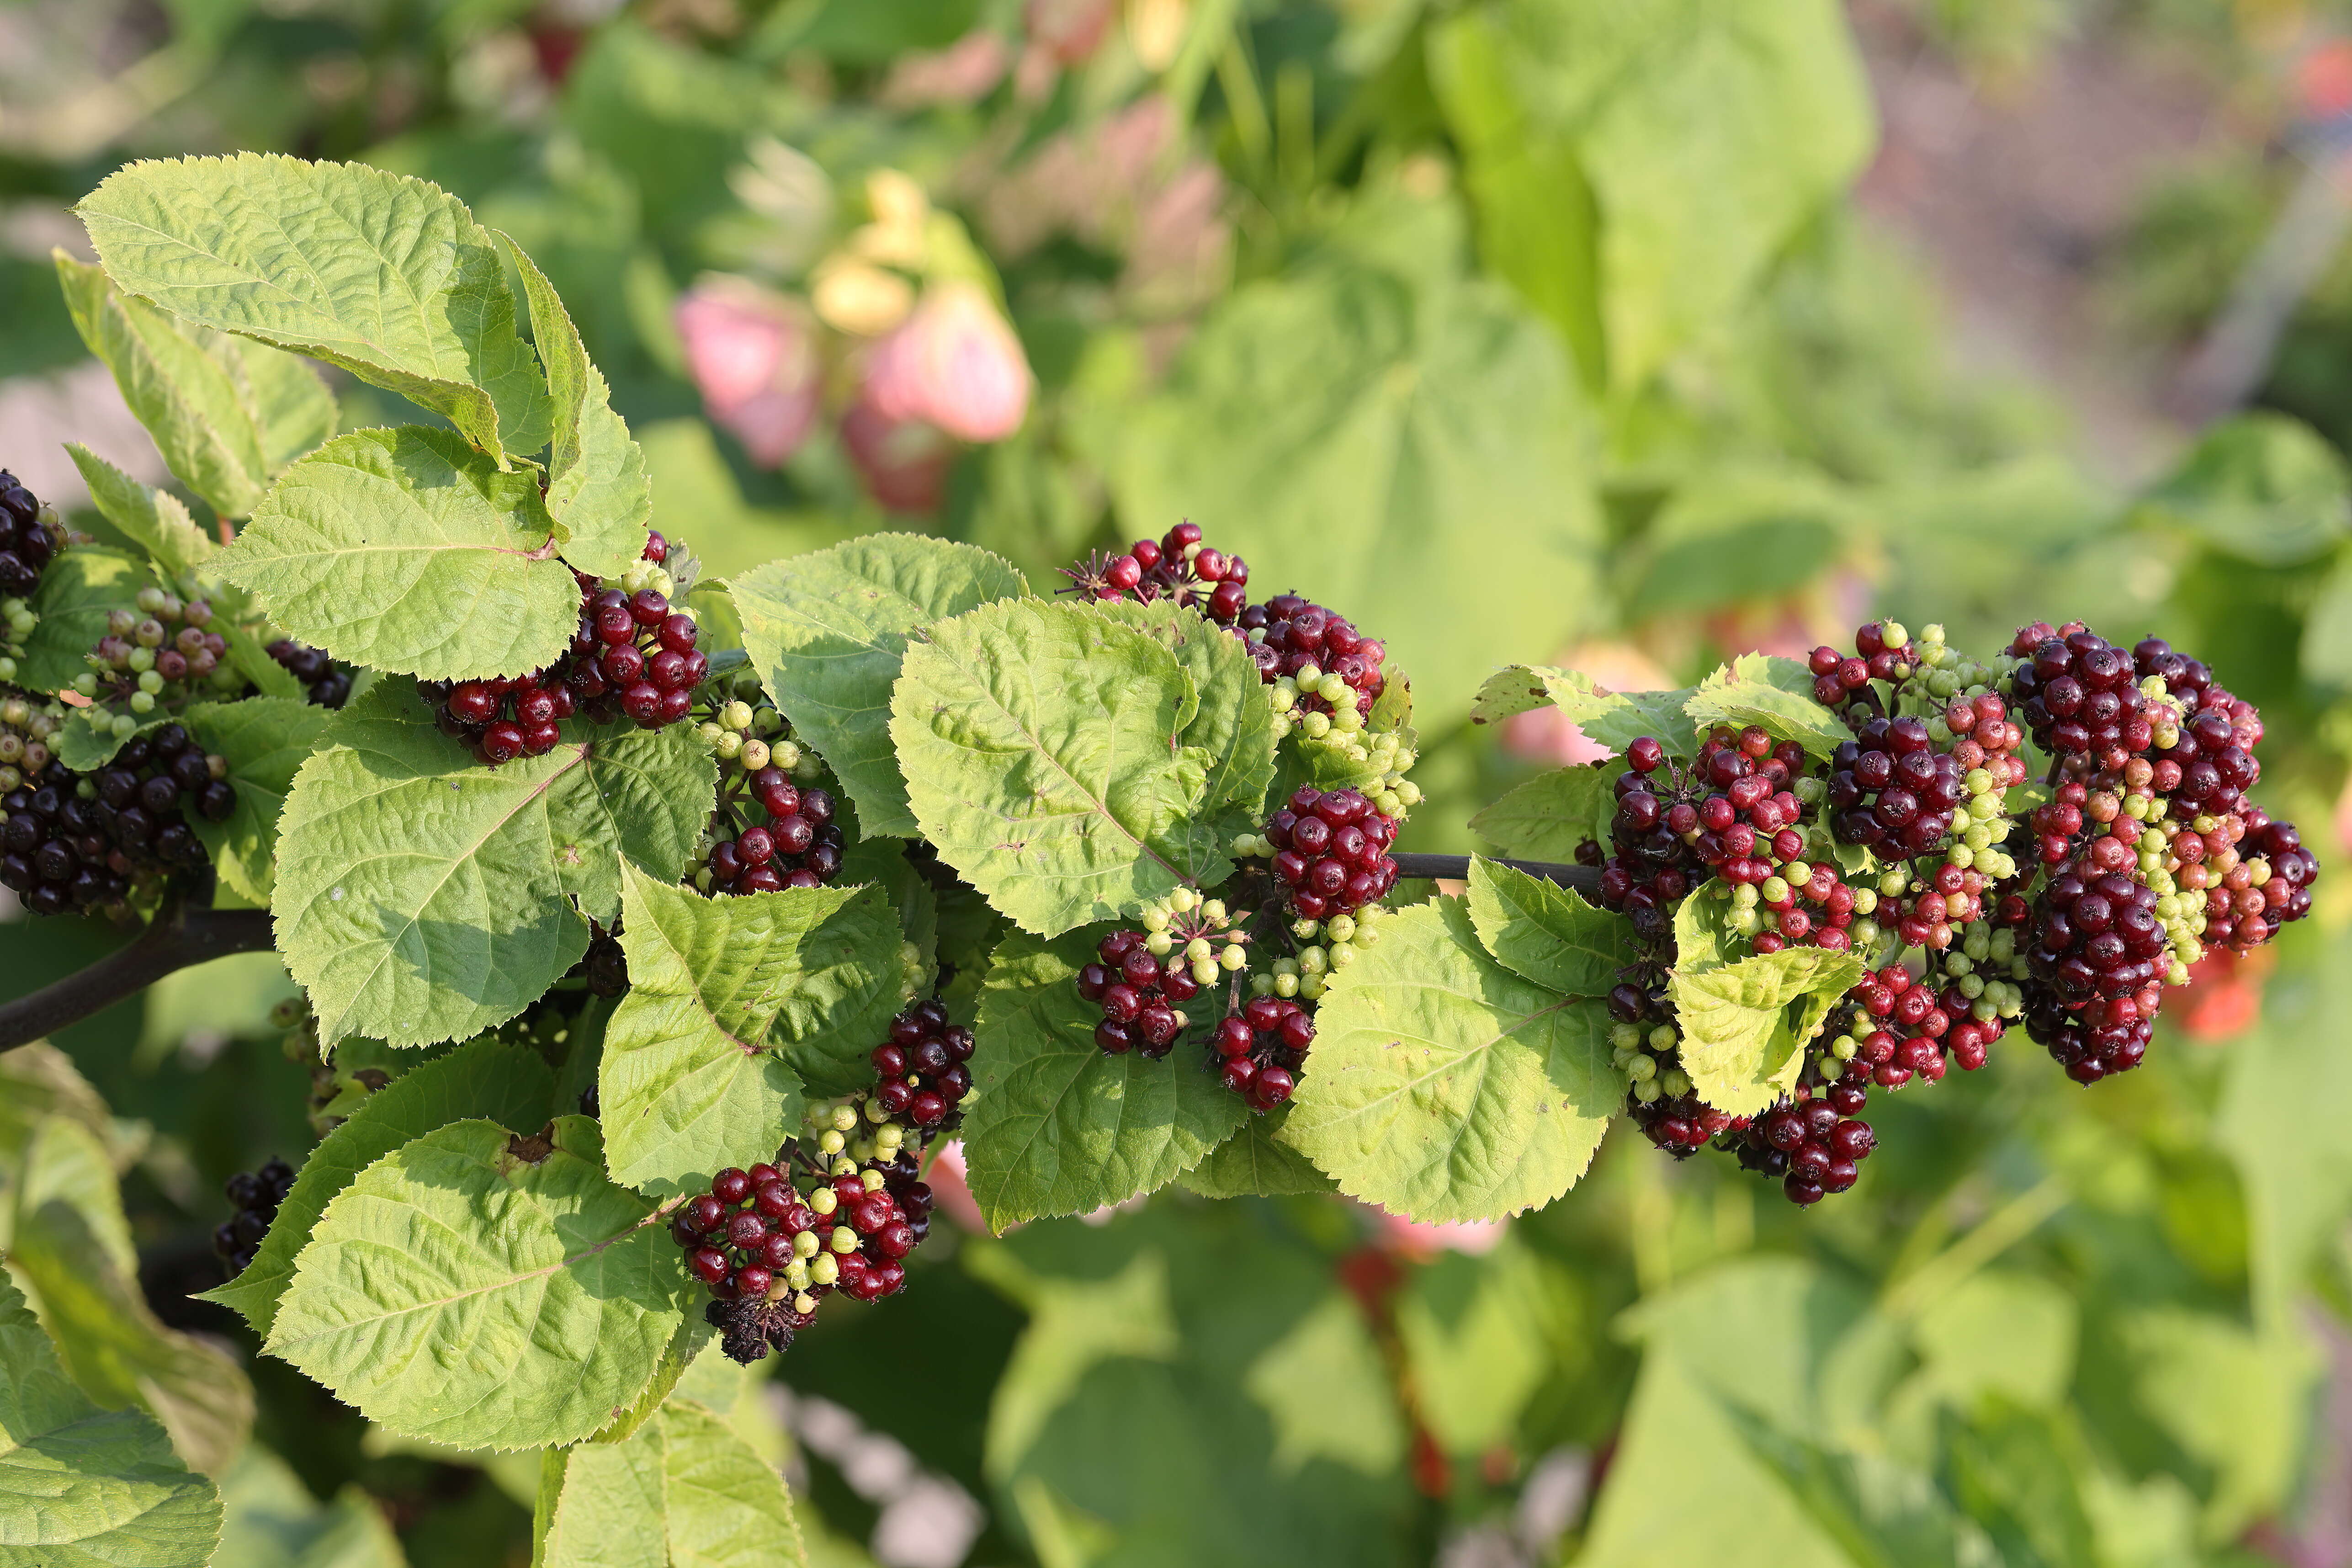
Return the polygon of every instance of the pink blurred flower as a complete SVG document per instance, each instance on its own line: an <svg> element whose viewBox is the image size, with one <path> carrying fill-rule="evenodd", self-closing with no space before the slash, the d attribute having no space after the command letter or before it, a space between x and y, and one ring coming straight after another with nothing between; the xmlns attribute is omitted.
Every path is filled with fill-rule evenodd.
<svg viewBox="0 0 2352 1568"><path fill-rule="evenodd" d="M937 105L969 105L986 96L1003 78L1013 60L1006 43L993 32L982 29L969 34L945 49L906 56L893 65L877 95L883 105L898 109L917 109Z"/></svg>
<svg viewBox="0 0 2352 1568"><path fill-rule="evenodd" d="M677 301L674 314L691 377L702 397L708 417L740 440L754 462L765 467L782 466L806 440L816 416L821 388L821 370L811 328L798 302L739 277L713 276L701 280Z"/></svg>
<svg viewBox="0 0 2352 1568"><path fill-rule="evenodd" d="M1376 1210L1381 1242L1392 1251L1417 1261L1428 1261L1444 1250L1474 1256L1486 1254L1499 1245L1508 1229L1508 1219L1482 1222L1430 1223L1414 1221L1388 1212Z"/></svg>
<svg viewBox="0 0 2352 1568"><path fill-rule="evenodd" d="M1561 765L1595 763L1614 754L1611 749L1592 740L1553 706L1548 705L1512 717L1503 726L1504 749L1522 758ZM1673 687L1672 678L1645 653L1629 643L1607 642L1582 645L1559 658L1560 667L1588 675L1599 688L1613 691L1657 690Z"/></svg>
<svg viewBox="0 0 2352 1568"><path fill-rule="evenodd" d="M1049 50L1056 62L1065 67L1079 65L1094 54L1105 39L1117 7L1116 0L1026 0L1023 25L1030 37Z"/></svg>
<svg viewBox="0 0 2352 1568"><path fill-rule="evenodd" d="M875 345L866 357L862 399L887 420L925 422L960 439L975 443L997 442L1013 435L1026 416L1032 379L1020 342L978 286L953 281L929 289L909 319Z"/></svg>
<svg viewBox="0 0 2352 1568"><path fill-rule="evenodd" d="M969 1187L961 1140L945 1143L931 1160L925 1175L937 1207L966 1230L978 1234L987 1234L985 1219Z"/></svg>
<svg viewBox="0 0 2352 1568"><path fill-rule="evenodd" d="M906 512L930 512L938 510L955 456L954 445L937 426L923 420L895 417L863 398L844 416L839 428L844 446L870 496L888 510Z"/></svg>

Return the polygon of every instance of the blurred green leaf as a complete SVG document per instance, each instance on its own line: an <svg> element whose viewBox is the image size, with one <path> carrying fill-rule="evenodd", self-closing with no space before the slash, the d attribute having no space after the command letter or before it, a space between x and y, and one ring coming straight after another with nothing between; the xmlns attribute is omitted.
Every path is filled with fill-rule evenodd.
<svg viewBox="0 0 2352 1568"><path fill-rule="evenodd" d="M1528 648L1548 649L1590 623L1598 531L1583 417L1564 354L1552 334L1491 283L1411 279L1342 255L1316 269L1245 287L1223 304L1185 348L1163 391L1136 407L1089 424L1087 443L1107 468L1124 526L1150 534L1188 517L1252 565L1255 582L1307 589L1386 647L1391 660L1413 671L1425 723L1441 727L1462 715L1475 684L1497 659Z"/></svg>
<svg viewBox="0 0 2352 1568"><path fill-rule="evenodd" d="M2133 512L2137 521L2181 528L2217 550L2264 565L2294 565L2325 552L2344 538L2352 515L2352 478L2340 453L2302 422L2281 415L2257 411L2239 416L2208 430L2163 480L2141 496Z"/></svg>

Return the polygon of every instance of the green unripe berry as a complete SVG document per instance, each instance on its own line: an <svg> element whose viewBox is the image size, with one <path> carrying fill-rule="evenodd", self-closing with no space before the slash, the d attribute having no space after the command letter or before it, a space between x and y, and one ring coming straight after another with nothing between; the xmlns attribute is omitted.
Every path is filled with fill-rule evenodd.
<svg viewBox="0 0 2352 1568"><path fill-rule="evenodd" d="M827 1130L819 1139L819 1149L827 1157L840 1154L845 1147L845 1139L840 1131Z"/></svg>
<svg viewBox="0 0 2352 1568"><path fill-rule="evenodd" d="M839 1278L838 1265L833 1256L826 1254L816 1258L809 1264L808 1272L812 1282L818 1286L830 1286L835 1284Z"/></svg>

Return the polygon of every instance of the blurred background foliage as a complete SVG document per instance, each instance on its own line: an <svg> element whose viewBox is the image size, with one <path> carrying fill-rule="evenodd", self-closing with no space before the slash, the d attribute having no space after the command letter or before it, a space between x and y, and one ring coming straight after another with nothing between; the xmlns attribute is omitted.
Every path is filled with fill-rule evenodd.
<svg viewBox="0 0 2352 1568"><path fill-rule="evenodd" d="M2352 728L2352 258L2346 17L2293 0L7 0L0 26L0 461L71 505L62 438L165 477L70 329L48 254L80 245L69 203L128 159L247 148L365 161L436 180L520 240L554 279L653 463L658 523L722 574L885 526L982 542L1045 584L1076 553L1196 520L1274 589L1297 586L1381 637L1413 679L1428 793L1408 847L1468 849L1478 807L1585 742L1530 717L1496 734L1465 721L1478 678L1500 661L1558 658L1619 688L1680 684L1735 650L1798 651L1884 612L1986 651L2035 617L2172 637L2265 711L2265 804L2336 848ZM1675 1165L1622 1134L1569 1199L1503 1227L1431 1231L1319 1196L1211 1204L1180 1189L1120 1213L926 1248L917 1289L876 1310L830 1315L765 1379L710 1394L796 1481L820 1562L946 1564L1971 1565L2101 1568L2352 1562L2352 877L2260 963L2213 973L2168 1016L2147 1069L2084 1092L2019 1041L1988 1069L1884 1104L1880 1153L1854 1195L1799 1214L1720 1160ZM0 1246L94 1397L149 1405L231 1500L223 1563L488 1565L529 1562L531 1466L388 1442L200 1304L226 1176L307 1149L337 1093L266 1026L285 975L266 955L187 973L0 1067ZM121 940L95 926L0 922L0 993L26 991ZM349 425L421 417L384 395L342 387Z"/></svg>

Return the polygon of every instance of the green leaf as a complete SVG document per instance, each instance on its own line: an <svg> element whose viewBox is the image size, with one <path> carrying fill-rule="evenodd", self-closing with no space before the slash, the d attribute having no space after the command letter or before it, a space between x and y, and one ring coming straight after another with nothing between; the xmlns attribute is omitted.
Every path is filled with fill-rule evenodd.
<svg viewBox="0 0 2352 1568"><path fill-rule="evenodd" d="M1596 908L1573 890L1479 857L1472 858L1466 905L1484 949L1508 969L1549 989L1587 997L1603 997L1618 982L1618 971L1639 956L1630 922L1621 915Z"/></svg>
<svg viewBox="0 0 2352 1568"><path fill-rule="evenodd" d="M152 575L145 564L121 552L94 545L79 545L59 552L46 570L29 605L40 620L23 646L15 683L30 690L52 695L69 687L76 678L89 669L85 656L106 632L110 612L131 604L140 589L154 584Z"/></svg>
<svg viewBox="0 0 2352 1568"><path fill-rule="evenodd" d="M1697 689L1623 694L1609 692L1582 673L1551 667L1513 666L1489 678L1478 692L1473 710L1473 722L1494 723L1550 702L1574 722L1588 738L1620 753L1635 739L1650 735L1676 755L1694 754L1697 746L1697 731L1685 709Z"/></svg>
<svg viewBox="0 0 2352 1568"><path fill-rule="evenodd" d="M328 732L329 743L302 764L281 816L272 904L281 950L319 1010L323 1039L358 1033L404 1046L466 1037L515 1016L584 953L588 931L570 901L577 897L586 915L608 924L619 909L619 858L659 878L675 879L710 804L711 766L690 734L570 727L552 752L488 770L434 728L413 685L385 680L354 700Z"/></svg>
<svg viewBox="0 0 2352 1568"><path fill-rule="evenodd" d="M987 974L975 1033L985 1043L971 1063L976 1084L963 1129L969 1184L992 1229L1042 1216L1087 1213L1164 1185L1202 1161L1241 1126L1248 1114L1241 1100L1201 1066L1198 1050L1181 1046L1165 1060L1106 1055L1093 1042L1092 1030L1100 1015L1076 994L1075 975L1093 957L1094 937L1077 931L1049 942L1016 932L1000 947Z"/></svg>
<svg viewBox="0 0 2352 1568"><path fill-rule="evenodd" d="M93 1398L111 1408L141 1404L156 1416L190 1468L214 1474L223 1470L249 1436L254 1415L253 1391L236 1360L218 1345L165 1327L150 1310L141 1286L109 1148L96 1133L74 1121L59 1119L42 1125L30 1142L16 1184L7 1260L54 1333L74 1380Z"/></svg>
<svg viewBox="0 0 2352 1568"><path fill-rule="evenodd" d="M168 713L153 713L128 734L118 734L113 728L114 710L94 706L69 710L64 721L52 739L52 750L58 760L68 768L78 773L91 773L104 767L134 735L151 732L172 720Z"/></svg>
<svg viewBox="0 0 2352 1568"><path fill-rule="evenodd" d="M333 714L299 700L258 696L232 703L194 704L185 714L185 725L207 752L222 756L228 764L227 778L236 790L236 806L227 820L215 823L199 816L191 826L206 848L224 884L256 905L267 906L274 885L278 824L299 768L324 737Z"/></svg>
<svg viewBox="0 0 2352 1568"><path fill-rule="evenodd" d="M1568 766L1543 773L1510 790L1469 821L1472 830L1515 858L1564 864L1574 863L1577 849L1587 840L1607 846L1615 805L1612 784L1619 769L1609 763Z"/></svg>
<svg viewBox="0 0 2352 1568"><path fill-rule="evenodd" d="M566 1116L551 1124L551 1142L520 1139L489 1121L460 1121L412 1142L368 1167L326 1207L281 1301L267 1347L393 1432L464 1447L521 1448L576 1441L607 1424L647 1382L681 1315L682 1269L653 1205L605 1179L596 1122Z"/></svg>
<svg viewBox="0 0 2352 1568"><path fill-rule="evenodd" d="M1212 758L1204 799L1211 809L1225 807L1215 825L1220 843L1262 824L1267 790L1276 773L1276 715L1269 692L1243 639L1213 625L1197 611L1165 599L1144 603L1116 601L1095 605L1091 608L1147 635L1173 653L1194 682L1201 701L1198 713L1178 739L1184 744L1201 749ZM1405 689L1401 679L1390 689Z"/></svg>
<svg viewBox="0 0 2352 1568"><path fill-rule="evenodd" d="M68 1379L55 1350L15 1285L0 1273L0 1515L12 1522L0 1542L0 1564L9 1568L202 1568L211 1558L221 1527L221 1502L212 1484L193 1473L174 1456L163 1428L142 1410L102 1410Z"/></svg>
<svg viewBox="0 0 2352 1568"><path fill-rule="evenodd" d="M560 1457L562 1471L539 1565L547 1568L767 1568L798 1531L782 1476L719 1415L690 1400L674 1397L664 1403L656 1419L625 1444L583 1446Z"/></svg>
<svg viewBox="0 0 2352 1568"><path fill-rule="evenodd" d="M1549 1203L1579 1180L1622 1098L1622 1079L1609 1066L1608 1017L1601 1004L1565 997L1506 970L1480 949L1471 916L1458 899L1403 910L1381 926L1382 941L1334 980L1318 1008L1317 1035L1283 1138L1338 1180L1341 1191L1411 1218L1433 1221L1490 1219Z"/></svg>
<svg viewBox="0 0 2352 1568"><path fill-rule="evenodd" d="M1221 1199L1254 1195L1274 1196L1337 1191L1337 1184L1296 1150L1280 1141L1278 1134L1289 1113L1287 1105L1269 1113L1247 1117L1240 1129L1216 1146L1200 1163L1178 1177L1178 1184L1203 1197Z"/></svg>
<svg viewBox="0 0 2352 1568"><path fill-rule="evenodd" d="M1627 587L1622 616L1633 624L1678 614L1685 616L1799 594L1830 570L1857 542L1876 537L1877 520L1861 510L1853 489L1815 471L1785 464L1729 461L1686 477L1678 475L1674 489L1622 562Z"/></svg>
<svg viewBox="0 0 2352 1568"><path fill-rule="evenodd" d="M405 1559L384 1511L358 1486L346 1484L331 1503L320 1504L285 1461L257 1445L247 1448L221 1485L226 1515L217 1562L241 1568L405 1568Z"/></svg>
<svg viewBox="0 0 2352 1568"><path fill-rule="evenodd" d="M253 1262L236 1277L201 1298L235 1309L266 1339L301 1252L329 1204L367 1167L411 1141L455 1121L472 1119L492 1121L521 1134L543 1126L551 1108L553 1073L536 1054L518 1047L487 1039L473 1041L441 1058L424 1063L363 1100L305 1159Z"/></svg>
<svg viewBox="0 0 2352 1568"><path fill-rule="evenodd" d="M68 309L84 342L110 370L128 406L152 437L171 472L224 518L248 516L285 461L331 436L336 416L332 395L307 365L276 350L179 321L147 302L117 291L101 267L82 264L61 249L52 252Z"/></svg>
<svg viewBox="0 0 2352 1568"><path fill-rule="evenodd" d="M1764 7L1687 3L1608 9L1569 0L1519 0L1496 11L1506 26L1500 44L1538 139L1559 135L1572 148L1600 216L1598 298L1611 386L1623 392L1644 384L1679 349L1698 342L1748 301L1792 238L1864 169L1874 140L1869 86L1841 8L1829 0L1792 0Z"/></svg>
<svg viewBox="0 0 2352 1568"><path fill-rule="evenodd" d="M1546 1328L1555 1310L1538 1260L1523 1247L1507 1242L1485 1257L1449 1252L1410 1273L1392 1304L1397 1337L1419 1397L1417 1410L1432 1436L1448 1455L1475 1456L1512 1438L1518 1416L1555 1364Z"/></svg>
<svg viewBox="0 0 2352 1568"><path fill-rule="evenodd" d="M1802 662L1775 656L1746 653L1708 677L1695 691L1685 707L1690 718L1701 727L1721 724L1759 727L1777 742L1796 741L1815 759L1825 759L1840 745L1853 740L1853 732L1837 714L1812 696L1813 679Z"/></svg>
<svg viewBox="0 0 2352 1568"><path fill-rule="evenodd" d="M1719 967L1743 955L1728 928L1729 901L1727 885L1719 883L1703 886L1675 907L1674 921L1675 946L1675 969L1691 975ZM1724 888L1724 896L1717 896L1715 888Z"/></svg>
<svg viewBox="0 0 2352 1568"><path fill-rule="evenodd" d="M622 942L629 961L631 988L607 1026L598 1090L613 1178L660 1197L688 1191L720 1167L767 1161L801 1121L803 1082L828 1093L852 1086L898 1004L901 973L898 921L880 889L803 889L708 899L691 890L661 885L632 871L624 891Z"/></svg>
<svg viewBox="0 0 2352 1568"><path fill-rule="evenodd" d="M1680 1052L1684 1068L1704 1103L1736 1116L1759 1114L1792 1089L1804 1060L1801 1046L1839 996L1860 982L1866 966L1859 954L1797 946L1695 973L1678 966L1669 984L1683 1037ZM1805 1004L1793 1020L1787 1011L1797 1003Z"/></svg>
<svg viewBox="0 0 2352 1568"><path fill-rule="evenodd" d="M545 500L563 545L562 557L572 566L599 577L616 577L643 557L652 514L652 500L644 452L631 437L625 421L610 407L605 380L588 357L579 333L551 284L530 257L507 235L496 235L522 279L536 345L545 366L554 419Z"/></svg>
<svg viewBox="0 0 2352 1568"><path fill-rule="evenodd" d="M218 552L219 545L194 522L184 505L170 493L146 486L79 444L70 443L66 447L89 489L94 507L134 543L144 549L171 577L185 577Z"/></svg>
<svg viewBox="0 0 2352 1568"><path fill-rule="evenodd" d="M1189 515L1221 546L1246 557L1259 582L1310 587L1418 678L1425 728L1450 725L1498 648L1552 647L1591 616L1601 529L1583 411L1565 354L1552 331L1493 283L1399 275L1360 257L1339 256L1324 267L1243 287L1218 307L1190 341L1160 392L1086 427L1127 526L1151 534Z"/></svg>
<svg viewBox="0 0 2352 1568"><path fill-rule="evenodd" d="M2334 446L2301 421L2281 414L2259 411L2237 416L2208 429L2165 479L2141 497L2133 512L2135 521L2180 528L2216 550L2263 565L2292 567L2328 552L2344 538L2352 517L2352 475Z"/></svg>
<svg viewBox="0 0 2352 1568"><path fill-rule="evenodd" d="M425 182L355 164L310 163L272 154L241 153L231 157L133 163L112 174L77 206L105 268L118 287L194 324L247 336L331 363L444 416L484 452L528 454L546 446L551 420L545 383L516 329L516 311L495 242L456 198Z"/></svg>
<svg viewBox="0 0 2352 1568"><path fill-rule="evenodd" d="M1179 740L1198 713L1198 689L1171 652L1149 637L1071 605L1024 600L987 605L931 627L930 641L909 647L894 696L890 731L906 773L913 814L943 858L1024 929L1049 936L1118 914L1184 885L1220 882L1231 870L1201 812L1213 758Z"/></svg>
<svg viewBox="0 0 2352 1568"><path fill-rule="evenodd" d="M822 753L853 800L864 834L914 837L919 832L887 731L887 716L910 634L991 602L1025 595L1027 586L1018 571L982 549L915 535L885 533L768 563L735 579L731 593L743 622L745 645L765 688L803 739Z"/></svg>
<svg viewBox="0 0 2352 1568"><path fill-rule="evenodd" d="M419 426L347 434L290 467L217 564L227 578L255 594L278 626L343 660L436 680L521 674L551 664L566 650L579 620L580 590L570 570L548 553L553 524L531 471L503 472L453 433Z"/></svg>

